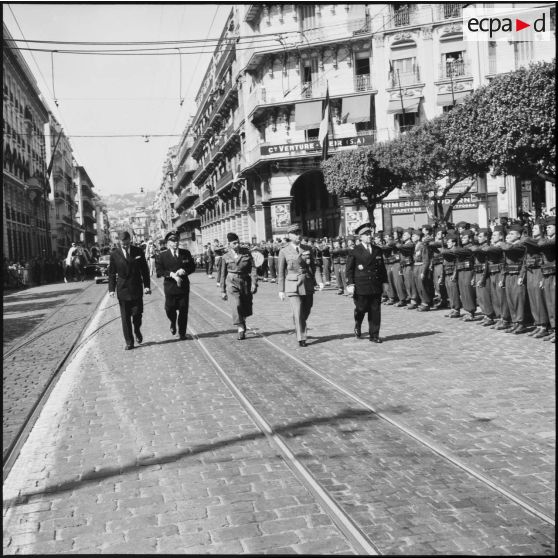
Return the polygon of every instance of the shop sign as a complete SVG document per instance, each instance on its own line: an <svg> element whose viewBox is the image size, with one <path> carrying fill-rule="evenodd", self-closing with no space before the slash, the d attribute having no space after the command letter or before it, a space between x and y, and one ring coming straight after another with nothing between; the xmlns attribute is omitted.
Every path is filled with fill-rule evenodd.
<svg viewBox="0 0 558 558"><path fill-rule="evenodd" d="M387 201L382 204L383 208L390 210L391 214L397 214L422 213L427 211L426 204L419 200L403 200L401 201ZM460 200L453 208L457 210L462 209L471 209L478 208L479 200L477 196L473 195L469 196L466 196ZM452 198L446 198L441 201L444 206L448 206L452 202Z"/></svg>
<svg viewBox="0 0 558 558"><path fill-rule="evenodd" d="M260 146L260 153L262 156L283 154L296 154L300 152L309 152L320 151L322 147L320 142L316 140L307 142L272 145ZM364 136L347 137L335 139L329 141L329 149L335 149L341 147L358 147L366 145L372 145L374 142L374 135L366 135Z"/></svg>

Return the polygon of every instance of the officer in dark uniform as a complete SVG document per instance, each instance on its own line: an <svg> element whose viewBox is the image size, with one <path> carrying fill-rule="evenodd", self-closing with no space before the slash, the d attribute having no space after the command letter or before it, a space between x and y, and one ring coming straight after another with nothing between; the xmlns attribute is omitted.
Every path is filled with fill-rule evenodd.
<svg viewBox="0 0 558 558"><path fill-rule="evenodd" d="M376 343L383 342L379 336L381 321L381 299L383 286L387 281L387 275L382 250L371 243L371 227L368 223L360 226L354 232L360 236L361 243L349 252L346 265L348 288L349 294L353 295L355 305L354 316L355 320L354 333L357 338L361 337L361 325L365 315L368 314L369 330L369 340Z"/></svg>
<svg viewBox="0 0 558 558"><path fill-rule="evenodd" d="M505 260L504 267L506 299L510 310L513 325L511 329L506 330L507 333L521 334L526 332L525 321L526 299L526 290L523 282L520 277L522 270L524 257L526 252L526 248L521 241L521 235L523 231L523 227L518 224L509 225L506 241L502 246Z"/></svg>
<svg viewBox="0 0 558 558"><path fill-rule="evenodd" d="M195 271L195 262L190 252L185 249L178 248L178 236L175 231L171 231L164 237L167 244L167 250L161 252L156 260L156 269L157 277L164 277L165 311L170 322L170 331L175 336L177 329L177 317L178 319L178 332L181 340L186 339L186 334L189 305L189 295L190 287L188 275Z"/></svg>
<svg viewBox="0 0 558 558"><path fill-rule="evenodd" d="M556 326L555 321L556 265L556 239L555 235L556 231L555 220L555 216L547 216L545 220L546 228L546 238L541 239L539 243L541 247L542 263L542 271L543 279L540 285L543 292L547 311L548 312L551 335L543 338L544 342L548 340L555 344L555 330Z"/></svg>
<svg viewBox="0 0 558 558"><path fill-rule="evenodd" d="M492 303L491 290L489 282L487 251L489 244L491 233L490 228L479 228L477 234L477 244L472 247L474 262L474 279L476 291L476 298L481 311L484 315L483 319L480 323L483 327L494 325L494 321L495 315Z"/></svg>
<svg viewBox="0 0 558 558"><path fill-rule="evenodd" d="M457 282L456 259L455 251L457 247L457 234L451 230L445 236L446 247L439 250L444 260L443 267L443 274L440 280L445 282L445 286L448 294L448 299L450 307L450 313L444 316L451 318L460 318L461 300L459 293L459 287Z"/></svg>
<svg viewBox="0 0 558 558"><path fill-rule="evenodd" d="M524 239L522 242L526 249L526 252L520 276L520 280L525 284L530 308L534 319L535 329L526 335L538 338L542 338L548 335L549 319L544 296L544 292L541 286L543 279L542 267L543 261L540 242L542 240L544 224L538 221L533 225L532 236Z"/></svg>
<svg viewBox="0 0 558 558"><path fill-rule="evenodd" d="M417 308L418 293L415 286L414 277L413 257L415 249L415 245L412 241L412 236L414 229L410 228L403 231L401 241L397 246L400 253L400 265L406 291L410 298L410 304L408 304L406 308L410 310Z"/></svg>

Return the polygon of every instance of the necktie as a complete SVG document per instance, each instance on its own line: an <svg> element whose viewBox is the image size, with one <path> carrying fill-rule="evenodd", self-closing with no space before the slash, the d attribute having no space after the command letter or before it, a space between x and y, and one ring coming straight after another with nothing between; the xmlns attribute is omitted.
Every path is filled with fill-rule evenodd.
<svg viewBox="0 0 558 558"><path fill-rule="evenodd" d="M128 259L128 250L129 249L125 248L124 249L125 258Z"/></svg>

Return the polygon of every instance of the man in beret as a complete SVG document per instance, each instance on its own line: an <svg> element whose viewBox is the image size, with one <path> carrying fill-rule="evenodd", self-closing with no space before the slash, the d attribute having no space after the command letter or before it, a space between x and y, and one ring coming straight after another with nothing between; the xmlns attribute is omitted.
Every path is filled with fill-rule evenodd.
<svg viewBox="0 0 558 558"><path fill-rule="evenodd" d="M413 228L403 230L401 241L397 246L400 253L400 267L404 282L405 288L411 302L406 307L407 309L412 310L417 308L418 294L414 280L414 261L413 257L415 249L415 245L412 240L412 236L414 232Z"/></svg>
<svg viewBox="0 0 558 558"><path fill-rule="evenodd" d="M494 325L495 314L492 302L491 291L489 280L488 261L487 252L492 232L490 228L479 228L476 234L477 244L471 247L473 253L474 263L474 280L475 284L477 301L481 311L484 315L483 319L479 324L486 327Z"/></svg>
<svg viewBox="0 0 558 558"><path fill-rule="evenodd" d="M176 335L178 320L178 332L181 340L186 339L187 322L188 318L190 285L188 275L195 271L195 262L190 252L185 249L178 248L178 234L174 231L170 231L165 237L167 248L156 260L156 272L158 277L164 277L165 311L170 323L170 330L172 335Z"/></svg>
<svg viewBox="0 0 558 558"><path fill-rule="evenodd" d="M461 242L461 247L456 247L454 251L456 258L456 262L457 280L462 307L466 311L462 321L471 322L475 320L475 314L477 307L477 303L474 276L474 261L471 248L474 236L474 231L467 229L463 229L460 236Z"/></svg>
<svg viewBox="0 0 558 558"><path fill-rule="evenodd" d="M384 286L388 280L382 249L371 243L372 231L369 222L358 227L355 232L360 236L361 243L349 252L347 259L347 290L353 297L355 306L354 315L355 322L354 331L356 338L361 338L361 324L366 314L368 314L369 332L369 341L376 343L383 342L379 336L381 321L381 299Z"/></svg>
<svg viewBox="0 0 558 558"><path fill-rule="evenodd" d="M459 293L459 287L457 281L456 261L457 259L455 252L457 246L458 236L452 229L446 234L445 241L446 247L439 250L443 258L443 274L441 280L445 281L445 285L448 295L448 300L450 308L450 313L444 316L450 318L460 318L461 300Z"/></svg>
<svg viewBox="0 0 558 558"><path fill-rule="evenodd" d="M323 237L319 245L321 251L322 257L322 263L323 277L325 286L329 286L331 283L331 271L332 273L331 264L331 243L328 237Z"/></svg>
<svg viewBox="0 0 558 558"><path fill-rule="evenodd" d="M397 226L393 230L393 242L391 245L392 255L390 259L391 264L393 281L398 300L395 306L400 307L406 306L409 300L409 296L406 289L400 261L401 261L401 254L398 247L399 244L404 231L402 227Z"/></svg>
<svg viewBox="0 0 558 558"><path fill-rule="evenodd" d="M346 284L345 271L346 259L348 252L348 248L341 248L340 240L337 238L333 240L333 248L331 251L331 259L333 266L333 272L337 287L337 294L341 295L345 294Z"/></svg>
<svg viewBox="0 0 558 558"><path fill-rule="evenodd" d="M429 283L431 279L431 273L430 269L431 261L430 250L428 246L428 242L424 242L422 230L415 229L411 238L415 246L413 257L413 278L416 290L420 299L420 304L417 309L419 311L429 311L432 303L431 290Z"/></svg>
<svg viewBox="0 0 558 558"><path fill-rule="evenodd" d="M230 299L231 304L233 324L238 327L238 340L245 340L246 326L246 318L252 315L253 295L257 290L258 277L256 265L250 250L241 248L239 238L236 233L230 232L227 236L229 250L221 256L220 286L223 300Z"/></svg>
<svg viewBox="0 0 558 558"><path fill-rule="evenodd" d="M555 330L556 326L555 321L556 265L556 237L555 216L547 216L545 220L546 232L546 238L541 239L539 243L541 247L543 280L540 285L543 292L549 320L551 335L543 338L544 342L548 340L555 344Z"/></svg>
<svg viewBox="0 0 558 558"><path fill-rule="evenodd" d="M313 299L316 282L316 276L320 291L324 287L322 279L316 267L310 247L301 245L301 225L295 222L288 229L289 243L279 251L278 270L278 279L279 297L282 302L288 297L291 308L299 347L307 347L307 323L313 304Z"/></svg>
<svg viewBox="0 0 558 558"><path fill-rule="evenodd" d="M143 307L143 294L150 294L150 279L148 267L144 252L141 248L131 245L131 238L129 232L125 231L119 234L120 246L111 251L108 270L108 290L111 297L115 297L115 290L119 302L123 332L125 340L125 350L134 349L134 335L138 344L142 344L143 338L141 331Z"/></svg>
<svg viewBox="0 0 558 558"><path fill-rule="evenodd" d="M440 250L444 248L444 240L448 230L444 227L439 227L432 242L429 245L431 252L432 285L434 290L434 296L437 300L433 307L435 310L448 307L448 295L443 278L443 264L444 260L440 252Z"/></svg>

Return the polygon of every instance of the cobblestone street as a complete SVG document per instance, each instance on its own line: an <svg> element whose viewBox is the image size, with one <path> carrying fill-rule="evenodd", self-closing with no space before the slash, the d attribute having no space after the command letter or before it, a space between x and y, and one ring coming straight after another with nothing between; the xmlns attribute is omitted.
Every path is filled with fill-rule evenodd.
<svg viewBox="0 0 558 558"><path fill-rule="evenodd" d="M353 338L352 330L353 301L330 288L315 295L307 349L296 344L288 303L278 301L276 284L260 283L246 341L238 342L227 303L221 300L215 282L198 272L191 277L189 329L194 338L181 342L169 332L159 280L145 299L143 345L124 352L118 305L106 295L106 286L89 284L77 293L68 285L57 287L54 303L27 330L28 339L56 326L60 355L79 335L76 319L94 316L63 371L4 484L4 553L217 553L394 554L554 555L555 427L554 345L521 335L507 335L476 324L443 318L444 311L421 313L383 305L382 346ZM4 435L10 432L18 409L33 394L38 370L47 375L55 360L51 331L14 354L21 367L4 363ZM10 327L10 312L42 293L33 289L5 297L4 352L16 348L25 339ZM347 525L351 524L370 546L364 546ZM257 421L256 414L271 426L267 434ZM34 367L18 356L34 353ZM328 497L348 521L332 512ZM297 466L299 462L315 481L310 482Z"/></svg>

